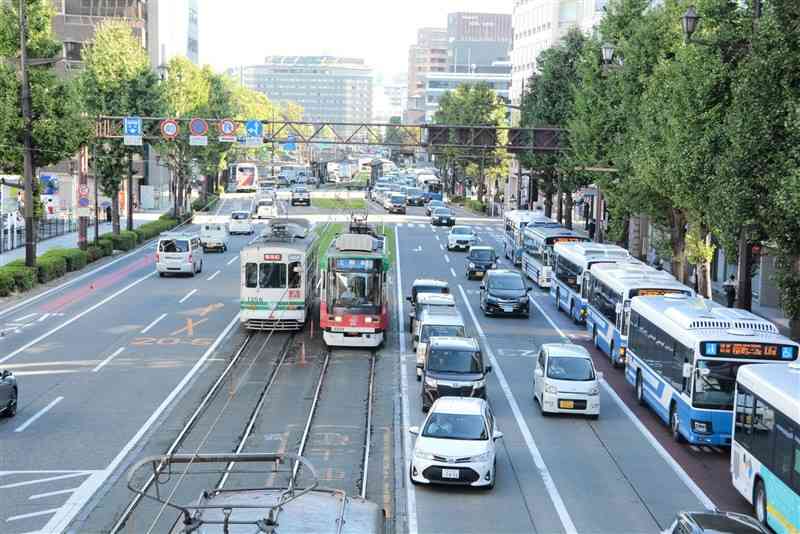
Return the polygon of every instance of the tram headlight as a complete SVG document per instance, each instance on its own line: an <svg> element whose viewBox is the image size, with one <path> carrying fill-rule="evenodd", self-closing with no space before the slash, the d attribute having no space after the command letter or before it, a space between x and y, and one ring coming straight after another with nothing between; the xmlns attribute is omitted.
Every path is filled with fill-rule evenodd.
<svg viewBox="0 0 800 534"><path fill-rule="evenodd" d="M338 322L342 322L342 317L340 316L335 316L334 319L334 321L338 323Z"/></svg>

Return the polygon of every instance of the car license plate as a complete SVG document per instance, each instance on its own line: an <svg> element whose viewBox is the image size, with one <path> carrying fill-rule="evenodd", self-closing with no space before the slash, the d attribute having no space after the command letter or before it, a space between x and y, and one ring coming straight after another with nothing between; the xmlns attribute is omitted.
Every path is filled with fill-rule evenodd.
<svg viewBox="0 0 800 534"><path fill-rule="evenodd" d="M559 400L559 408L566 409L574 409L574 402L571 400Z"/></svg>
<svg viewBox="0 0 800 534"><path fill-rule="evenodd" d="M459 479L460 477L460 471L456 469L455 470L451 469L443 469L442 472L442 478L447 479Z"/></svg>
<svg viewBox="0 0 800 534"><path fill-rule="evenodd" d="M476 271L475 274L477 276L483 276L484 274L484 272L482 271Z"/></svg>
<svg viewBox="0 0 800 534"><path fill-rule="evenodd" d="M513 306L502 306L502 310L505 312L513 312Z"/></svg>

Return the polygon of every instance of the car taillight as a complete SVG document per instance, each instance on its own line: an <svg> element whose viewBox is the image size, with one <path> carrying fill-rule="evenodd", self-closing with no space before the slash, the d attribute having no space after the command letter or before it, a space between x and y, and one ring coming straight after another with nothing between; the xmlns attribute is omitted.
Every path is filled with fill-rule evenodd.
<svg viewBox="0 0 800 534"><path fill-rule="evenodd" d="M188 259L189 262L192 262L193 261L193 257L192 254L189 254Z"/></svg>
<svg viewBox="0 0 800 534"><path fill-rule="evenodd" d="M155 256L155 261L158 262L160 261L160 257L159 253L156 253Z"/></svg>

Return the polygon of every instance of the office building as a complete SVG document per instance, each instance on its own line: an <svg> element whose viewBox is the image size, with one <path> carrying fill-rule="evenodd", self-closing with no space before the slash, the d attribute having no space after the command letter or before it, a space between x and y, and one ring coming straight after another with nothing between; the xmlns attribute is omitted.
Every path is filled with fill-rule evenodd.
<svg viewBox="0 0 800 534"><path fill-rule="evenodd" d="M511 82L511 65L507 63L497 63L491 67L478 68L476 72L447 72L427 73L426 78L426 84L424 94L424 108L425 122L432 123L436 112L439 107L439 101L446 92L453 91L460 85L475 85L480 83L487 84L493 89L498 96L508 101Z"/></svg>
<svg viewBox="0 0 800 534"><path fill-rule="evenodd" d="M447 30L443 28L420 28L417 33L417 42L409 47L408 73L407 86L408 93L404 121L410 123L419 123L424 121L425 112L424 105L425 77L430 72L447 72Z"/></svg>
<svg viewBox="0 0 800 534"><path fill-rule="evenodd" d="M154 68L165 65L174 57L185 57L195 64L199 64L199 38L198 19L199 15L198 6L199 0L148 0L147 5L148 54Z"/></svg>
<svg viewBox="0 0 800 534"><path fill-rule="evenodd" d="M304 108L304 120L315 122L370 122L372 118L373 94L372 70L363 59L327 56L268 56L262 65L244 66L227 71L245 86L263 93L271 100L278 103L295 102Z"/></svg>
<svg viewBox="0 0 800 534"><path fill-rule="evenodd" d="M542 51L556 44L571 28L576 27L588 34L595 32L608 0L515 0L512 14L513 44L511 52L512 71L512 100L518 104L524 86L537 69L536 62L537 58Z"/></svg>
<svg viewBox="0 0 800 534"><path fill-rule="evenodd" d="M497 62L508 61L512 38L512 21L511 14L457 12L448 15L447 36L448 70L452 72L467 72L474 71L478 67L491 65Z"/></svg>

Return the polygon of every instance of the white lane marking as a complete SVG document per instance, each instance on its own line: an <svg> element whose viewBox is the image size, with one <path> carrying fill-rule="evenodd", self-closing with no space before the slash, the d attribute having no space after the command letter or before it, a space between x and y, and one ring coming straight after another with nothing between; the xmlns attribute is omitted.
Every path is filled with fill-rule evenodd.
<svg viewBox="0 0 800 534"><path fill-rule="evenodd" d="M38 320L38 322L42 322L46 320L51 314L49 313L44 313Z"/></svg>
<svg viewBox="0 0 800 534"><path fill-rule="evenodd" d="M105 469L94 473L90 479L82 485L80 490L72 494L68 500L41 530L45 532L59 532L65 529L94 494L112 475L121 463L160 417L166 409L172 405L175 399L205 364L207 360L216 350L222 341L239 322L239 313L236 314L203 355L187 373L135 434L122 448L117 455Z"/></svg>
<svg viewBox="0 0 800 534"><path fill-rule="evenodd" d="M167 313L164 313L158 317L143 329L143 330L139 333L144 334L151 330L157 323L164 319L167 315Z"/></svg>
<svg viewBox="0 0 800 534"><path fill-rule="evenodd" d="M197 292L197 289L193 289L179 301L180 304L184 303L187 300L193 295Z"/></svg>
<svg viewBox="0 0 800 534"><path fill-rule="evenodd" d="M25 519L45 515L49 515L55 513L60 509L56 508L55 509L51 509L34 512L13 516L8 517L5 522L10 522L22 519Z"/></svg>
<svg viewBox="0 0 800 534"><path fill-rule="evenodd" d="M406 351L406 344L404 324L402 282L400 260L400 254L396 254L396 261L398 330L400 353L400 366L402 409L402 429L404 468L401 472L406 473L405 465L408 465L411 454L411 445L408 430L410 426L409 418L410 410L409 402ZM408 534L417 534L418 527L417 522L416 497L414 486L407 480L404 485L406 489L406 501ZM395 240L396 250L400 252L399 239L399 232L395 232Z"/></svg>
<svg viewBox="0 0 800 534"><path fill-rule="evenodd" d="M121 289L56 327L48 331L2 358L0 358L0 363L4 363L12 358L74 322L117 297L136 285L142 282L155 274L155 270L129 284Z"/></svg>
<svg viewBox="0 0 800 534"><path fill-rule="evenodd" d="M27 499L31 500L35 500L52 496L71 493L79 489L79 487L75 487L75 488L59 490L43 493L32 495Z"/></svg>
<svg viewBox="0 0 800 534"><path fill-rule="evenodd" d="M710 446L711 449L715 452L719 454L722 454L724 451L719 448L714 446Z"/></svg>
<svg viewBox="0 0 800 534"><path fill-rule="evenodd" d="M31 485L48 482L89 475L92 471L76 471L63 474L39 479L29 480L8 484L0 486L0 489L7 489ZM42 471L42 473L48 473L51 471ZM3 473L6 474L20 474L18 473ZM37 473L34 471L30 473Z"/></svg>
<svg viewBox="0 0 800 534"><path fill-rule="evenodd" d="M31 371L15 372L15 376L32 376L43 375L66 374L75 373L80 372L77 370L50 370L46 371Z"/></svg>
<svg viewBox="0 0 800 534"><path fill-rule="evenodd" d="M439 245L441 250L444 251L444 246L441 244Z"/></svg>
<svg viewBox="0 0 800 534"><path fill-rule="evenodd" d="M493 369L513 413L515 419L541 478L562 524L567 534L577 534L576 528L538 448L502 370L492 350L490 345L461 284L459 284L459 289L462 295L463 301L483 342L484 347L488 356L492 363Z"/></svg>
<svg viewBox="0 0 800 534"><path fill-rule="evenodd" d="M457 277L457 275L454 269L451 266L450 270L453 277Z"/></svg>
<svg viewBox="0 0 800 534"><path fill-rule="evenodd" d="M232 259L227 262L227 265L230 265L236 261L239 257L238 255L235 255Z"/></svg>
<svg viewBox="0 0 800 534"><path fill-rule="evenodd" d="M444 258L447 263L450 263L450 259L448 255L444 255Z"/></svg>
<svg viewBox="0 0 800 534"><path fill-rule="evenodd" d="M437 235L435 235L435 238L438 242L440 239L441 238Z"/></svg>
<svg viewBox="0 0 800 534"><path fill-rule="evenodd" d="M14 432L21 432L28 428L32 424L41 417L48 411L61 401L63 400L64 396L59 396L35 414L24 423L15 429Z"/></svg>
<svg viewBox="0 0 800 534"><path fill-rule="evenodd" d="M714 503L692 479L680 465L658 441L603 378L600 382L606 392L618 406L628 417L643 436L670 467L678 477L704 506L710 510L716 509ZM531 298L530 301L538 308L541 313L550 324L559 334L563 338L570 339L555 323L538 303Z"/></svg>
<svg viewBox="0 0 800 534"><path fill-rule="evenodd" d="M208 278L207 277L207 281L211 281L212 280L222 272L219 270L218 270Z"/></svg>
<svg viewBox="0 0 800 534"><path fill-rule="evenodd" d="M96 373L106 365L114 358L124 351L124 347L120 347L113 353L97 365L92 371L92 372Z"/></svg>
<svg viewBox="0 0 800 534"><path fill-rule="evenodd" d="M16 318L16 322L22 322L33 317L37 315L37 313L32 313L27 315L26 315L17 319Z"/></svg>
<svg viewBox="0 0 800 534"><path fill-rule="evenodd" d="M690 447L693 451L698 453L701 452L701 449L695 445L691 444Z"/></svg>

